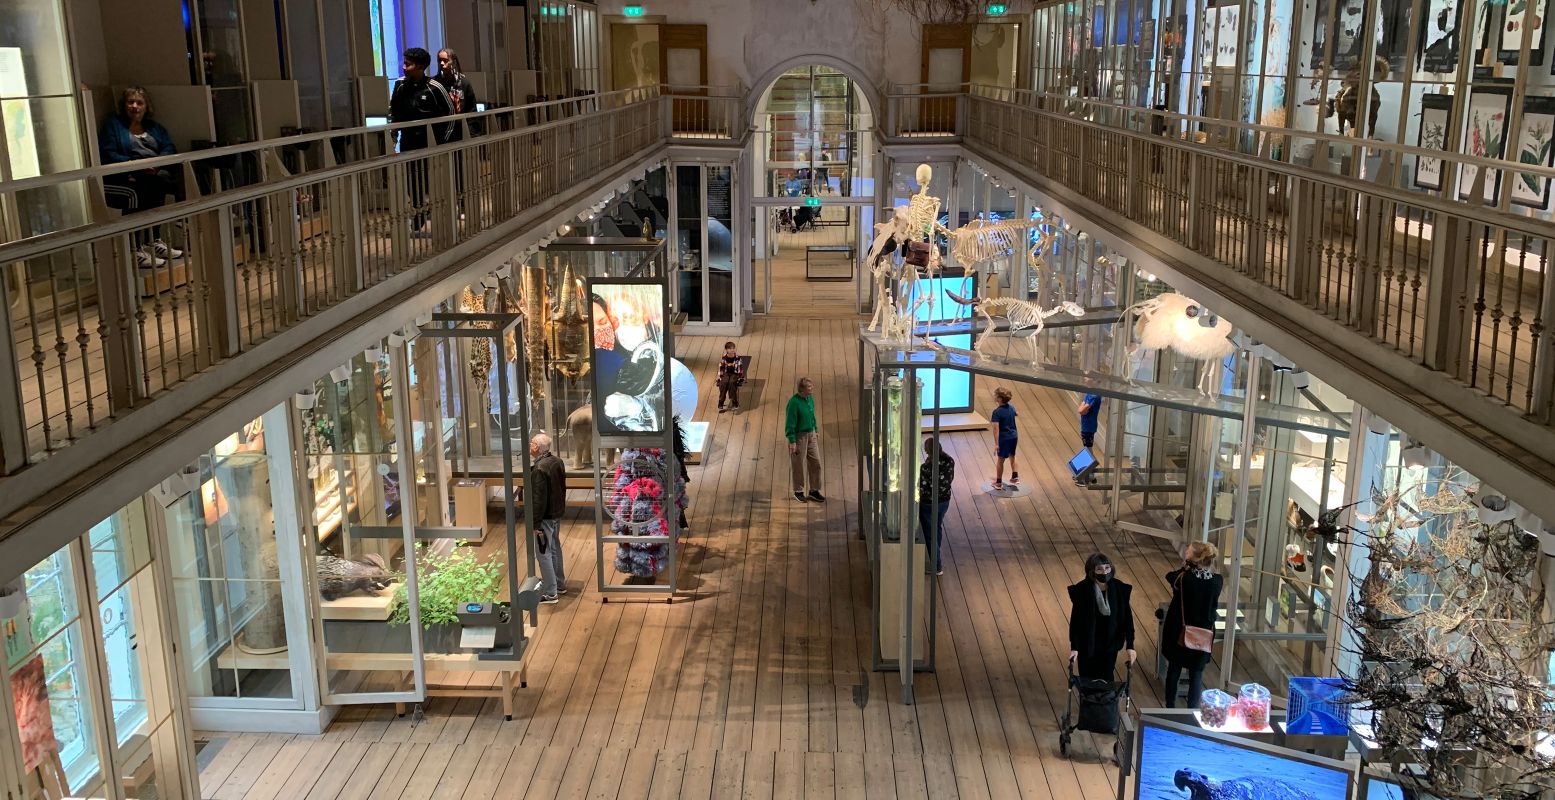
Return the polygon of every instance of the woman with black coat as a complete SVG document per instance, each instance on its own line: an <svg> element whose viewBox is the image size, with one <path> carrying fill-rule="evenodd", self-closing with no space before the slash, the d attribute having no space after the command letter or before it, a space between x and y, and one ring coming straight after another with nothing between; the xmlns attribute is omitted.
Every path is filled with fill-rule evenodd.
<svg viewBox="0 0 1555 800"><path fill-rule="evenodd" d="M1167 663L1165 682L1165 704L1168 709L1175 706L1182 673L1186 671L1189 677L1188 708L1197 708L1203 688L1203 672L1210 659L1210 653L1185 646L1182 636L1186 625L1213 631L1224 579L1213 571L1218 555L1216 547L1208 542L1192 542L1184 549L1184 565L1164 576L1174 591L1164 619L1161 649Z"/></svg>
<svg viewBox="0 0 1555 800"><path fill-rule="evenodd" d="M1080 677L1112 680L1117 656L1120 650L1126 649L1129 664L1136 660L1134 624L1131 607L1131 586L1114 578L1114 567L1106 554L1094 553L1085 562L1086 578L1068 588L1072 609L1069 626L1070 660L1076 662Z"/></svg>

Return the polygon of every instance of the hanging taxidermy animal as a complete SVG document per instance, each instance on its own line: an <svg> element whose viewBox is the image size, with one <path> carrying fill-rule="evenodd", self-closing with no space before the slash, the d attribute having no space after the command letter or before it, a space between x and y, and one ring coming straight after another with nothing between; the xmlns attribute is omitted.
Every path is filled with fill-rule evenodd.
<svg viewBox="0 0 1555 800"><path fill-rule="evenodd" d="M985 345L996 329L994 317L1003 317L1009 322L1009 332L1012 336L1021 331L1032 329L1027 336L1031 345L1033 365L1040 361L1040 350L1039 335L1045 327L1046 320L1063 312L1079 318L1085 313L1084 307L1071 301L1066 301L1051 309L1043 309L1036 303L1009 297L989 298L963 297L952 292L947 292L951 299L962 305L972 307L983 316L987 324L985 329L974 344L974 350L986 354Z"/></svg>
<svg viewBox="0 0 1555 800"><path fill-rule="evenodd" d="M570 379L575 380L587 374L590 367L588 355L589 335L589 325L582 281L578 280L570 263L564 267L558 285L554 312L550 318L552 337L551 357L554 368L561 374Z"/></svg>
<svg viewBox="0 0 1555 800"><path fill-rule="evenodd" d="M1184 356L1203 361L1198 389L1205 396L1214 396L1214 378L1218 371L1220 362L1235 351L1235 344L1229 339L1234 327L1227 320L1219 317L1197 302L1181 294L1170 292L1135 304L1124 311L1120 319L1126 322L1131 314L1137 314L1132 330L1134 340L1129 347L1129 382L1133 383L1145 351L1157 351L1169 348Z"/></svg>
<svg viewBox="0 0 1555 800"><path fill-rule="evenodd" d="M523 321L523 336L527 373L526 377L532 394L537 398L546 396L546 344L549 339L548 331L550 319L546 311L548 303L547 270L542 254L539 264L522 268L523 287L520 298Z"/></svg>

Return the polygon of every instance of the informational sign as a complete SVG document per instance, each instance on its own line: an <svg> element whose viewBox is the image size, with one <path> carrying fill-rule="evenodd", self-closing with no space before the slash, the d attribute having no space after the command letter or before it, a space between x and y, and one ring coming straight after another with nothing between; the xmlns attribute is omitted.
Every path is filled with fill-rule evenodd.
<svg viewBox="0 0 1555 800"><path fill-rule="evenodd" d="M662 434L668 421L666 376L668 355L665 351L667 296L664 284L653 280L589 279L590 314L594 418L599 434L606 436L628 434Z"/></svg>

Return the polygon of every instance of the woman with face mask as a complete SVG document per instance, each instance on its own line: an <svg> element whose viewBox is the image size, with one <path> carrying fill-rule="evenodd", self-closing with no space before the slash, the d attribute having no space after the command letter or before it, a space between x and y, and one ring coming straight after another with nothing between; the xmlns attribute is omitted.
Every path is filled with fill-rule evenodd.
<svg viewBox="0 0 1555 800"><path fill-rule="evenodd" d="M1112 680L1118 653L1126 648L1129 664L1136 660L1134 624L1131 607L1132 586L1114 578L1114 565L1106 555L1094 552L1085 562L1085 578L1067 588L1072 606L1069 628L1070 651L1068 660L1075 662L1080 677Z"/></svg>

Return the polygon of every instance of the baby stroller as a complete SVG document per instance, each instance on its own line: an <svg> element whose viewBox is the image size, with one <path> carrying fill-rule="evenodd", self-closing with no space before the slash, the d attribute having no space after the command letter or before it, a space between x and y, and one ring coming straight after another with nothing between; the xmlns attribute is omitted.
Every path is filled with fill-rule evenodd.
<svg viewBox="0 0 1555 800"><path fill-rule="evenodd" d="M1060 753L1069 757L1072 733L1077 730L1117 736L1120 728L1120 704L1125 711L1129 706L1132 671L1132 662L1127 662L1124 681L1118 682L1101 679L1078 677L1074 671L1074 662L1068 661L1068 698L1065 711L1060 721ZM1114 758L1121 762L1116 751L1121 745L1121 737L1114 747Z"/></svg>

